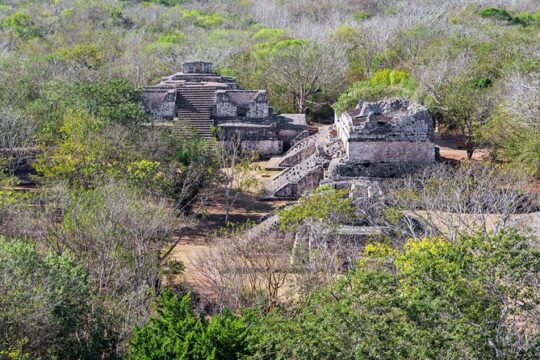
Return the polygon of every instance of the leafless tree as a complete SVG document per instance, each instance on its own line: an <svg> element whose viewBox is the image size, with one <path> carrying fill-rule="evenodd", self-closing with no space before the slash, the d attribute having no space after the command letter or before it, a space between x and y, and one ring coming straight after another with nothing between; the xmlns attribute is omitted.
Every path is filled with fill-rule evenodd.
<svg viewBox="0 0 540 360"><path fill-rule="evenodd" d="M464 50L454 57L444 56L436 61L431 61L426 65L417 67L414 73L415 77L419 80L419 85L422 91L432 97L435 101L439 103L442 96L441 91L443 85L452 78L463 75L463 72L467 69L474 59L470 53L470 51Z"/></svg>
<svg viewBox="0 0 540 360"><path fill-rule="evenodd" d="M365 237L346 236L340 231L345 215L336 213L330 214L323 219L307 217L298 226L280 225L281 220L279 215L274 215L249 229L242 228L226 236L219 236L211 242L208 249L193 262L196 269L197 288L204 292L206 297L213 299L220 306L266 306L270 308L278 303L292 300L303 301L314 291L334 281L337 276L354 265L359 256L361 248L365 245Z"/></svg>
<svg viewBox="0 0 540 360"><path fill-rule="evenodd" d="M275 225L277 219L274 217L267 220L262 224L250 230L240 229L236 232L217 237L207 251L201 254L193 260L195 266L197 270L195 275L197 286L205 292L205 297L212 299L218 307L225 306L235 308L250 305L271 307L285 299L289 299L296 291L291 289L293 276L289 262L289 256L293 241L292 237L278 232Z"/></svg>
<svg viewBox="0 0 540 360"><path fill-rule="evenodd" d="M32 150L31 147L35 146L36 142L36 137L37 127L34 121L29 117L11 107L2 105L0 108L0 156L5 159L9 175L13 176L20 164L26 159L25 154L27 154Z"/></svg>
<svg viewBox="0 0 540 360"><path fill-rule="evenodd" d="M228 222L230 213L235 203L242 192L257 189L258 181L254 175L257 167L252 163L254 159L254 154L247 151L243 148L243 134L238 131L233 133L227 134L223 141L217 144L217 161L220 169L219 174L215 179L217 182L215 187L221 191L225 202L225 222Z"/></svg>
<svg viewBox="0 0 540 360"><path fill-rule="evenodd" d="M94 301L106 305L108 326L113 331L123 340L128 338L136 324L141 324L149 314L151 304L160 287L161 276L160 267L162 261L161 253L180 221L176 216L167 202L163 200L140 195L122 184L112 182L97 190L89 191L83 194L72 193L61 186L44 190L25 203L9 208L11 216L1 217L3 234L18 237L28 237L47 250L60 253L67 251L73 253L89 273L89 281L96 294ZM120 353L124 350L120 348L116 351ZM123 341L119 346L126 345Z"/></svg>
<svg viewBox="0 0 540 360"><path fill-rule="evenodd" d="M410 176L400 181L388 182L384 188L386 206L385 213L387 226L394 226L405 237L419 238L428 235L444 236L451 241L455 241L458 235L481 232L486 234L495 233L510 226L519 226L522 231L539 229L527 229L528 226L535 226L534 223L522 224L519 219L534 219L534 215L528 214L539 208L538 195L530 191L531 179L519 171L505 170L486 165L475 165L452 168L446 165L438 165Z"/></svg>
<svg viewBox="0 0 540 360"><path fill-rule="evenodd" d="M293 101L295 112L305 113L308 108L320 105L316 99L317 95L338 93L344 84L344 73L346 58L345 47L339 46L303 44L282 51L272 59L268 73L270 85L277 91L281 89L286 91Z"/></svg>
<svg viewBox="0 0 540 360"><path fill-rule="evenodd" d="M516 120L521 122L533 131L540 131L540 73L534 73L527 75L523 75L519 73L514 73L507 82L506 90L507 98L506 108L509 114L514 116Z"/></svg>

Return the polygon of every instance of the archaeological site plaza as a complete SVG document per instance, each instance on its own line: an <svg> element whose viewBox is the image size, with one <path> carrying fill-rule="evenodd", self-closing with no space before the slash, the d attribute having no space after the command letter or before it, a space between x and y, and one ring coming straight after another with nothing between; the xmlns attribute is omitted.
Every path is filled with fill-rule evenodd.
<svg viewBox="0 0 540 360"><path fill-rule="evenodd" d="M146 87L142 95L143 103L155 122L185 127L200 137L214 137L226 142L238 138L243 151L254 151L264 158L272 157L268 163L269 168L283 170L280 174L265 183L262 197L267 199L296 198L324 183L349 182L370 183L374 181L401 177L431 164L437 159L437 149L433 141L434 131L431 117L426 108L409 100L397 99L387 99L376 102L359 101L356 107L335 116L334 124L320 128L317 133L309 135L305 114L276 114L270 105L266 90L241 90L234 78L220 75L214 71L211 63L198 61L183 63L183 71L164 78L156 85Z"/></svg>

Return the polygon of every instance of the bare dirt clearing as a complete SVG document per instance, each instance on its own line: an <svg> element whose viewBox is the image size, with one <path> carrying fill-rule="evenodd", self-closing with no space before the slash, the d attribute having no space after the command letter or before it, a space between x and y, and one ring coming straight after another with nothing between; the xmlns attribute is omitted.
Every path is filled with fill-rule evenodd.
<svg viewBox="0 0 540 360"><path fill-rule="evenodd" d="M191 226L182 230L182 234L178 244L172 251L170 257L172 259L182 261L185 266L185 275L181 278L189 284L194 284L196 279L191 278L196 271L192 260L210 248L212 238L221 230L225 229L227 225L225 221L227 209L227 202L224 196L224 192L220 189L209 196L202 207L197 211L196 222ZM243 190L239 195L233 206L229 212L229 223L237 225L241 225L250 222L258 222L272 212L290 203L289 201L262 201L257 198L257 191L248 192ZM259 180L274 176L277 172L261 170L257 170L251 175ZM264 169L265 162L258 162L257 168Z"/></svg>

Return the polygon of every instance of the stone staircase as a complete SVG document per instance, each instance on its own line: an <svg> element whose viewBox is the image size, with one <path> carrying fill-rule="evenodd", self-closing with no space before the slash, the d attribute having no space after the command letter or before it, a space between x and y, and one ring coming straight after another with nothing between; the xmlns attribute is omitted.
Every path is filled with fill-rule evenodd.
<svg viewBox="0 0 540 360"><path fill-rule="evenodd" d="M295 166L315 153L317 146L326 146L332 142L331 132L334 127L331 126L319 129L321 130L313 135L304 138L299 141L286 152L281 158L279 165L282 168Z"/></svg>
<svg viewBox="0 0 540 360"><path fill-rule="evenodd" d="M178 88L179 101L178 105L177 116L180 121L185 120L189 121L194 130L202 137L213 137L212 128L215 124L211 118L211 113L215 104L215 93L217 89L216 87L199 85L190 85Z"/></svg>
<svg viewBox="0 0 540 360"><path fill-rule="evenodd" d="M270 215L270 216L263 220L252 228L246 231L245 235L249 237L265 236L279 229L279 216L275 214Z"/></svg>
<svg viewBox="0 0 540 360"><path fill-rule="evenodd" d="M324 171L330 160L320 147L311 156L292 167L288 168L265 184L265 191L268 197L288 198L296 198L302 195L306 191L311 190L317 186L324 176Z"/></svg>
<svg viewBox="0 0 540 360"><path fill-rule="evenodd" d="M341 140L335 134L335 130L334 126L329 126L322 129L317 133L300 141L294 146L282 157L276 158L276 162L279 161L279 167L286 169L266 183L264 187L266 198L270 199L277 198L298 198L305 192L316 188L323 179L327 168L333 159L341 159L345 153Z"/></svg>

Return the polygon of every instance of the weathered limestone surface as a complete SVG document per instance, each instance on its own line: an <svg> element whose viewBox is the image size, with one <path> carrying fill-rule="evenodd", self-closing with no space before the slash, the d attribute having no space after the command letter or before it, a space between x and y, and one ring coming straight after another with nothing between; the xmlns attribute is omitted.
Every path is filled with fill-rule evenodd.
<svg viewBox="0 0 540 360"><path fill-rule="evenodd" d="M266 91L224 90L220 90L216 92L216 102L214 110L214 116L220 118L236 118L261 119L269 120L270 115L268 101L268 96Z"/></svg>
<svg viewBox="0 0 540 360"><path fill-rule="evenodd" d="M146 87L142 95L142 102L155 121L168 121L176 119L177 126L183 122L199 136L212 137L216 135L214 130L218 128L219 139L223 141L237 141L240 137L242 149L259 152L262 157L282 154L284 146L289 146L289 142L299 134L308 129L304 114L276 115L269 105L267 92L263 90L240 90L234 78L221 76L214 71L211 63L197 61L183 64L183 72L166 77L157 85Z"/></svg>
<svg viewBox="0 0 540 360"><path fill-rule="evenodd" d="M433 136L432 118L426 108L408 100L390 99L377 102L359 102L358 106L336 117L335 125L324 128L319 133L303 139L294 145L280 160L279 167L291 167L273 179L267 187L267 191L270 196L279 197L284 193L277 190L286 187L288 181L295 190L286 192L286 197L296 196L317 186L314 181L304 182L302 188L298 187L298 177L309 177L309 169L317 167L321 168L325 182L345 181L361 178L394 178L403 176L435 162L436 148L432 142ZM288 174L295 168L296 178L291 178ZM315 152L324 156L314 156Z"/></svg>
<svg viewBox="0 0 540 360"><path fill-rule="evenodd" d="M323 129L318 133L302 140L287 152L283 158L280 166L286 166L290 164L288 168L265 184L265 192L267 197L288 198L296 198L318 186L325 176L325 172L332 158L336 156L341 156L342 150L339 140L334 134L332 125Z"/></svg>
<svg viewBox="0 0 540 360"><path fill-rule="evenodd" d="M273 179L267 186L266 190L269 196L285 198L297 198L306 192L318 186L324 177L324 170L327 165L329 160L323 150L320 147L314 154L304 161L292 167L287 169Z"/></svg>
<svg viewBox="0 0 540 360"><path fill-rule="evenodd" d="M338 134L344 145L346 156L338 161L333 162L329 172L331 177L398 177L435 162L436 156L436 149L433 141L433 129L431 116L425 107L408 100L392 99L375 102L368 102L360 101L356 108L350 110L336 117L336 126Z"/></svg>
<svg viewBox="0 0 540 360"><path fill-rule="evenodd" d="M428 163L435 161L435 152L433 143L429 141L400 141L382 142L369 141L365 142L350 142L347 147L348 153L348 162L387 162L387 161Z"/></svg>
<svg viewBox="0 0 540 360"><path fill-rule="evenodd" d="M183 73L188 74L212 74L214 73L213 68L213 64L208 62L199 61L195 61L193 62L187 62L183 64Z"/></svg>
<svg viewBox="0 0 540 360"><path fill-rule="evenodd" d="M393 99L370 103L361 101L356 107L336 117L336 124L338 135L345 146L346 152L350 161L406 161L433 162L435 158L435 147L432 142L433 138L433 128L431 116L425 107L407 100ZM418 157L414 157L415 149L421 147L423 149L417 153ZM431 145L431 153L427 156L426 151ZM423 147L419 143L425 143ZM400 147L403 151L399 151Z"/></svg>
<svg viewBox="0 0 540 360"><path fill-rule="evenodd" d="M301 139L297 142L283 155L280 163L280 167L289 167L294 166L307 159L314 154L318 147L324 148L337 141L338 139L331 135L334 129L331 125L323 128L317 133L311 136L307 136Z"/></svg>

